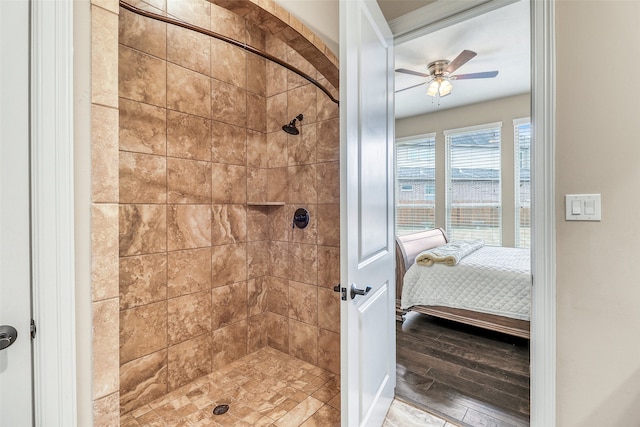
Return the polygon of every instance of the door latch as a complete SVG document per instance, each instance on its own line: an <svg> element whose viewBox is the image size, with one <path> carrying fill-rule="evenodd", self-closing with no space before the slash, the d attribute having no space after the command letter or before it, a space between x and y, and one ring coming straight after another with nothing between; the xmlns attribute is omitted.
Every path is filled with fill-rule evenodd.
<svg viewBox="0 0 640 427"><path fill-rule="evenodd" d="M346 301L347 299L347 289L345 288L341 288L340 284L338 284L333 287L334 292L335 292L341 293L341 300Z"/></svg>

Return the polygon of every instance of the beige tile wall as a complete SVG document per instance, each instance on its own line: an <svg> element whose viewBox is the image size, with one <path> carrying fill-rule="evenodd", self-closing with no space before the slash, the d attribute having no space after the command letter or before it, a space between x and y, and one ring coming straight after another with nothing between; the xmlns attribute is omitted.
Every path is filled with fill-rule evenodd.
<svg viewBox="0 0 640 427"><path fill-rule="evenodd" d="M338 109L320 90L291 72L222 42L120 10L118 58L109 63L117 64L118 94L110 119L119 122L119 151L108 158L119 163L119 174L113 182L109 209L103 216L111 219L111 230L118 230L119 244L110 251L111 263L119 255L119 289L113 285L114 272L111 268L111 292L103 292L101 301L119 302L119 314L110 313L94 321L94 328L109 318L119 322L119 336L114 338L114 323L110 323L112 348L119 339L119 396L117 369L106 369L114 380L97 382L110 387L95 397L119 397L120 409L125 413L251 352L268 345L329 370L339 373L339 301L331 286L339 282L339 228ZM256 28L237 15L204 0L168 0L155 12L166 13L266 50L327 83L313 67L288 45ZM305 207L312 213L310 226L303 230L290 228L295 208ZM288 136L280 127L301 112L304 116L299 136ZM137 2L138 6L154 11L154 5ZM266 206L263 202L281 202L281 206ZM108 359L99 354L96 366Z"/></svg>
<svg viewBox="0 0 640 427"><path fill-rule="evenodd" d="M117 65L118 45L117 29L118 25L118 4L116 0L91 0L91 43L92 47L91 64L91 154L92 158L91 215L92 309L93 323L92 328L94 361L93 368L93 413L95 426L108 426L117 425L119 418L119 379L118 340L119 303L118 292L118 210L119 195L118 174L118 73Z"/></svg>
<svg viewBox="0 0 640 427"><path fill-rule="evenodd" d="M251 177L264 175L264 164L266 159L266 186L267 202L285 202L284 206L266 208L249 206L250 218L267 216L270 266L266 283L268 291L265 306L268 318L268 342L270 346L335 373L339 373L339 310L339 298L332 288L339 280L339 138L338 107L322 91L292 72L270 62L267 65L267 82L266 155L261 157L261 163L249 163L249 186L252 187ZM297 67L327 86L330 86L315 68L277 37L268 36L266 45L269 53ZM301 206L309 211L311 220L305 229L292 228L293 213ZM284 133L281 127L299 114L305 117L297 124L301 134L295 136ZM262 194L257 192L254 197L259 198Z"/></svg>

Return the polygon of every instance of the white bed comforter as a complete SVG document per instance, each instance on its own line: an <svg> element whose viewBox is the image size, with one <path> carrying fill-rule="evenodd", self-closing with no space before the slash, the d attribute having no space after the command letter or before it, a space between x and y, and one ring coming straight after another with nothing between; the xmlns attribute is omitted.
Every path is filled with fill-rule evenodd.
<svg viewBox="0 0 640 427"><path fill-rule="evenodd" d="M455 266L437 264L427 267L414 264L407 270L404 279L400 306L404 309L417 305L433 305L464 309L504 316L524 320L530 320L531 290L530 253L529 249L521 249L485 246L465 257Z"/></svg>

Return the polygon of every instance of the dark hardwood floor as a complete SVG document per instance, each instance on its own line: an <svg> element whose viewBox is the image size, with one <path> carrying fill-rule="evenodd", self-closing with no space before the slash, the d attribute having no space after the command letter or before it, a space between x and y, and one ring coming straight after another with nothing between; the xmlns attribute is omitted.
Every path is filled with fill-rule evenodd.
<svg viewBox="0 0 640 427"><path fill-rule="evenodd" d="M466 427L493 426L498 427L529 426L529 341L416 313L409 312L403 324L397 323L397 380L396 397L458 425Z"/></svg>

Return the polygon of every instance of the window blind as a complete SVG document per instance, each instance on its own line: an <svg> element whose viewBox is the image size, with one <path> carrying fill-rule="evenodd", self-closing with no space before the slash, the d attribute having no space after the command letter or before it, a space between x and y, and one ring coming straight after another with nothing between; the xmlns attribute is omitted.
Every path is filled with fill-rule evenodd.
<svg viewBox="0 0 640 427"><path fill-rule="evenodd" d="M529 118L514 120L515 167L515 228L515 246L521 248L529 248L531 240L531 176L530 172L531 168L531 157L530 153L531 143L531 126Z"/></svg>
<svg viewBox="0 0 640 427"><path fill-rule="evenodd" d="M469 128L445 131L446 157L446 229L451 240L464 240L483 239L487 245L500 246L502 241L501 218L501 156L500 152L501 132L501 122Z"/></svg>
<svg viewBox="0 0 640 427"><path fill-rule="evenodd" d="M395 193L396 235L402 235L434 227L435 223L435 134L430 134L396 141L396 178Z"/></svg>

